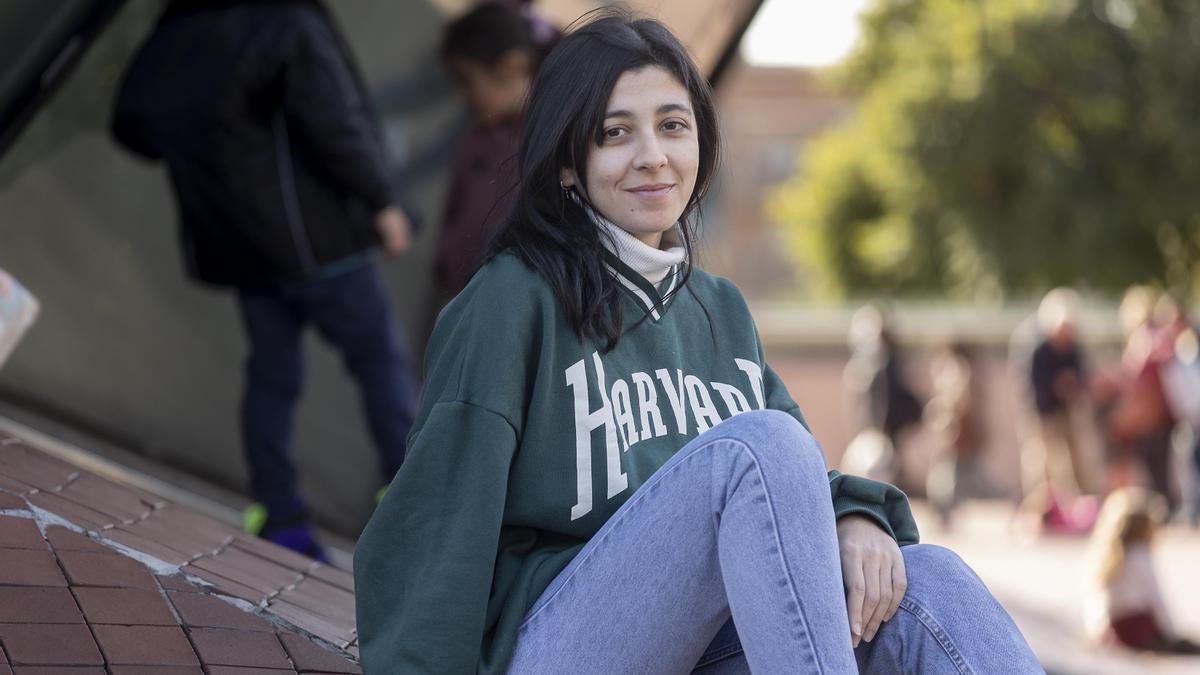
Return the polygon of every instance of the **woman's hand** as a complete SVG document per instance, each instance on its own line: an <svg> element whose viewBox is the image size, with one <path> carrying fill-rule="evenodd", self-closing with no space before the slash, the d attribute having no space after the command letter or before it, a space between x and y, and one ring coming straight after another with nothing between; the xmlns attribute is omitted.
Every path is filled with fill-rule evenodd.
<svg viewBox="0 0 1200 675"><path fill-rule="evenodd" d="M847 593L847 605L853 647L857 648L862 640L869 642L874 639L881 622L889 620L896 613L907 586L905 566L898 544L878 525L866 516L852 514L840 518L837 523L837 531L843 578Z"/></svg>

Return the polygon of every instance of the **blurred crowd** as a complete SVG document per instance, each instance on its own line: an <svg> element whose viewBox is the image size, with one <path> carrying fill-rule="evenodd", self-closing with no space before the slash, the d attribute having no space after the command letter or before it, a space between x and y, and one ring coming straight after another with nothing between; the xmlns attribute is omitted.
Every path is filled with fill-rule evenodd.
<svg viewBox="0 0 1200 675"><path fill-rule="evenodd" d="M1010 339L1008 363L1016 394L1021 484L1017 521L1022 528L1045 535L1091 536L1091 593L1086 610L1088 631L1094 639L1157 651L1197 653L1197 645L1174 633L1151 562L1151 545L1156 529L1175 519L1200 527L1200 365L1197 331L1176 297L1150 287L1138 286L1127 290L1117 310L1124 341L1113 362L1097 364L1088 353L1079 296L1069 288L1052 289ZM851 356L844 375L857 430L843 457L841 468L899 484L911 495L924 495L945 526L951 525L953 510L965 496L992 496L981 460L984 444L977 355L970 346L956 341L936 349L929 361L928 392L919 393L883 305L871 303L854 313L849 334ZM904 453L922 450L930 455L924 479L912 475ZM926 449L912 439L921 427L928 432Z"/></svg>

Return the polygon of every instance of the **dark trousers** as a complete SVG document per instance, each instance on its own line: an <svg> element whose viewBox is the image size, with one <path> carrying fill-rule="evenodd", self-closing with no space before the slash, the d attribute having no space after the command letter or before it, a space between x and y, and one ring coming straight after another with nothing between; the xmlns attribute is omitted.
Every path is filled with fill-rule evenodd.
<svg viewBox="0 0 1200 675"><path fill-rule="evenodd" d="M332 277L269 287L239 289L239 305L249 344L241 418L242 442L249 466L252 494L268 508L270 523L281 524L303 517L304 507L297 489L296 471L291 459L292 432L295 409L302 391L303 369L302 334L309 322L340 355L360 389L371 435L380 455L384 478L389 481L403 461L407 434L412 424L417 395L409 355L395 325L386 291L373 264L367 263L352 271Z"/></svg>
<svg viewBox="0 0 1200 675"><path fill-rule="evenodd" d="M1180 505L1180 499L1175 489L1175 473L1172 446L1173 427L1166 427L1148 433L1134 441L1134 448L1144 467L1150 482L1150 487L1166 499L1169 513L1173 514Z"/></svg>

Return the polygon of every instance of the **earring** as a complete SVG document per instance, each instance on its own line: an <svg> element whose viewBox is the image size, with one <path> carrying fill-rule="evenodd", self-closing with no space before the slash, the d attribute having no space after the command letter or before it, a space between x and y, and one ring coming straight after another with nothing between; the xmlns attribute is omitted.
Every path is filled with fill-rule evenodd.
<svg viewBox="0 0 1200 675"><path fill-rule="evenodd" d="M564 197L569 195L572 188L573 187L565 185L560 179L560 188L562 192Z"/></svg>

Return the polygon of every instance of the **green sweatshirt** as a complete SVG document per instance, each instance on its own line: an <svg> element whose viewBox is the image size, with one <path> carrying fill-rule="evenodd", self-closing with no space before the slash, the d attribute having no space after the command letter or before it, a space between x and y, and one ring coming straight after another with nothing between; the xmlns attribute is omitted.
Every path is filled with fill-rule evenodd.
<svg viewBox="0 0 1200 675"><path fill-rule="evenodd" d="M610 255L610 268L623 286L626 332L612 352L575 335L546 281L513 255L502 255L482 268L440 316L428 347L425 390L403 465L359 540L354 560L361 657L365 673L505 673L520 622L545 588L636 489L689 440L736 413L766 408L784 411L805 422L781 381L766 364L756 328L741 294L731 283L694 268L688 286L664 301L681 276L676 266L657 287ZM917 542L917 530L904 495L889 485L830 472L831 494L836 514L865 513L904 545Z"/></svg>

